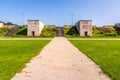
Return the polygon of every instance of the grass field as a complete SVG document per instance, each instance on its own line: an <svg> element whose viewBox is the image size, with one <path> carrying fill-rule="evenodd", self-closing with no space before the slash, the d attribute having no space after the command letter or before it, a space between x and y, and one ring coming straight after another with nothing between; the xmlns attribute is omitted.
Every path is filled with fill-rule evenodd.
<svg viewBox="0 0 120 80"><path fill-rule="evenodd" d="M105 40L99 41L101 40L96 41L90 40L71 40L70 42L74 44L75 46L89 57L95 62L96 62L96 64L100 65L100 66L104 72L108 75L114 80L120 80L120 41L118 40L111 40L107 41L109 40Z"/></svg>
<svg viewBox="0 0 120 80"><path fill-rule="evenodd" d="M37 55L42 48L50 41L48 40L43 41L39 40L32 40L28 41L30 40L23 41L25 40L18 41L20 40L16 41L15 40L13 41L5 41L1 40L0 43L0 80L10 80L15 74L17 72L21 71L22 68L26 66L25 65L32 57Z"/></svg>

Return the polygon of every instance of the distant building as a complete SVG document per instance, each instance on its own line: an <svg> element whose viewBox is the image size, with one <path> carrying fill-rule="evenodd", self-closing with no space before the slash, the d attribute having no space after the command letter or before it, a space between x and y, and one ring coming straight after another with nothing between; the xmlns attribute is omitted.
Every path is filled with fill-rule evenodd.
<svg viewBox="0 0 120 80"><path fill-rule="evenodd" d="M44 26L43 22L42 22L39 20L28 20L27 32L27 36L40 36L42 29L43 31Z"/></svg>
<svg viewBox="0 0 120 80"><path fill-rule="evenodd" d="M120 23L116 23L115 26L116 28L120 28Z"/></svg>
<svg viewBox="0 0 120 80"><path fill-rule="evenodd" d="M64 25L64 27L72 27L72 25Z"/></svg>
<svg viewBox="0 0 120 80"><path fill-rule="evenodd" d="M0 28L3 27L4 23L0 23Z"/></svg>
<svg viewBox="0 0 120 80"><path fill-rule="evenodd" d="M76 23L76 27L81 37L82 36L92 36L92 20L81 20Z"/></svg>
<svg viewBox="0 0 120 80"><path fill-rule="evenodd" d="M56 27L56 25L46 25L44 26L52 27Z"/></svg>
<svg viewBox="0 0 120 80"><path fill-rule="evenodd" d="M107 28L114 27L114 25L105 25L102 27Z"/></svg>
<svg viewBox="0 0 120 80"><path fill-rule="evenodd" d="M15 24L11 25L4 25L4 27L9 28L13 28L17 26L18 25L13 25Z"/></svg>

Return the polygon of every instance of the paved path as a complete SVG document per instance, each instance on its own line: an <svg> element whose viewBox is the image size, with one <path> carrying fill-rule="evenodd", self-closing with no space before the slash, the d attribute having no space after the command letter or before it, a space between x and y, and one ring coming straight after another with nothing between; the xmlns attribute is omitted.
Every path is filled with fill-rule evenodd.
<svg viewBox="0 0 120 80"><path fill-rule="evenodd" d="M103 74L100 68L93 62L82 53L76 48L66 39L61 37L62 38L55 38L41 51L39 55L33 58L26 66L22 71L21 73L16 74L14 78L11 80L110 80L107 76Z"/></svg>

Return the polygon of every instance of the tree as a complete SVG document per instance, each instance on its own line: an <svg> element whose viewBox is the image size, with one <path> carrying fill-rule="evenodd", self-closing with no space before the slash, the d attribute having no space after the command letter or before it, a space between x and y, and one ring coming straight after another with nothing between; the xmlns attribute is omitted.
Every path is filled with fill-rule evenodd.
<svg viewBox="0 0 120 80"><path fill-rule="evenodd" d="M115 28L113 27L108 27L106 28L105 29L105 33L103 33L107 36L117 36L117 33Z"/></svg>
<svg viewBox="0 0 120 80"><path fill-rule="evenodd" d="M105 33L112 33L116 32L116 29L112 27L109 27L105 29Z"/></svg>
<svg viewBox="0 0 120 80"><path fill-rule="evenodd" d="M10 22L6 22L8 23L5 23L5 25L12 25L14 24Z"/></svg>

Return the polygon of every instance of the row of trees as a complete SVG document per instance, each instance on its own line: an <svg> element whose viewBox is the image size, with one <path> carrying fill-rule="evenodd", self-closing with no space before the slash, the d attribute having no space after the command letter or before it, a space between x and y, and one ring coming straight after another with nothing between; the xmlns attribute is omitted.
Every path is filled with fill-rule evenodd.
<svg viewBox="0 0 120 80"><path fill-rule="evenodd" d="M0 23L4 23L4 25L15 25L11 22L6 22L0 21Z"/></svg>
<svg viewBox="0 0 120 80"><path fill-rule="evenodd" d="M97 27L93 26L93 34L104 34L106 36L115 36L120 35L120 28L114 26L102 27Z"/></svg>

